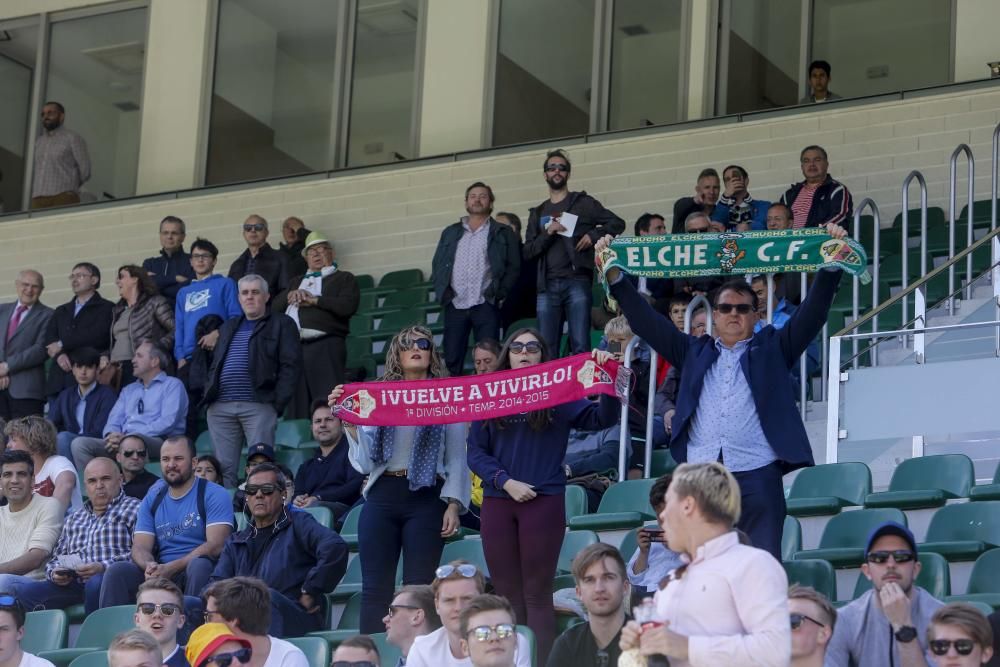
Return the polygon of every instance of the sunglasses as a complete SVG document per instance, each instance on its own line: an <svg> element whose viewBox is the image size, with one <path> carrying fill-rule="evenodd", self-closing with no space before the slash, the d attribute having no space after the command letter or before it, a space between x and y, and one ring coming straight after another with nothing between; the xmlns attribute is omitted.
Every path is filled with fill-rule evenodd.
<svg viewBox="0 0 1000 667"><path fill-rule="evenodd" d="M953 644L957 653L962 656L967 656L971 654L975 647L975 642L970 639L963 639L953 640L939 639L939 640L929 640L929 646L932 652L938 656L946 656Z"/></svg>
<svg viewBox="0 0 1000 667"><path fill-rule="evenodd" d="M414 347L421 351L428 351L432 348L432 343L429 339L420 337L422 338L404 339L400 341L404 350L412 350Z"/></svg>
<svg viewBox="0 0 1000 667"><path fill-rule="evenodd" d="M435 570L435 574L436 578L441 579L448 577L457 572L463 577L468 578L474 577L478 571L475 565L467 563L456 566L450 565L443 565Z"/></svg>
<svg viewBox="0 0 1000 667"><path fill-rule="evenodd" d="M410 605L394 605L390 604L388 608L388 617L392 619L397 612L401 609L405 609L414 610L420 609L421 608L416 606Z"/></svg>
<svg viewBox="0 0 1000 667"><path fill-rule="evenodd" d="M238 650L230 652L217 654L206 659L201 665L214 662L219 667L229 667L234 659L244 664L250 662L252 655L252 648L242 648Z"/></svg>
<svg viewBox="0 0 1000 667"><path fill-rule="evenodd" d="M753 305L744 303L738 304L728 304L724 303L715 305L715 310L722 314L729 314L735 310L739 315L746 315L754 311Z"/></svg>
<svg viewBox="0 0 1000 667"><path fill-rule="evenodd" d="M259 493L269 497L281 489L278 485L269 483L258 485L253 485L247 484L244 489L247 496L250 497L255 496Z"/></svg>
<svg viewBox="0 0 1000 667"><path fill-rule="evenodd" d="M244 224L243 227L244 232L259 232L263 231L267 228L264 224L257 223L255 224Z"/></svg>
<svg viewBox="0 0 1000 667"><path fill-rule="evenodd" d="M792 630L798 630L801 626L803 622L807 620L815 624L820 627L825 627L824 624L809 616L801 613L790 613L789 617L790 619L790 625Z"/></svg>
<svg viewBox="0 0 1000 667"><path fill-rule="evenodd" d="M564 164L556 163L546 164L544 170L547 172L551 172L555 171L562 172L569 172L570 170L568 165Z"/></svg>
<svg viewBox="0 0 1000 667"><path fill-rule="evenodd" d="M509 346L509 351L511 352L520 354L525 352L533 354L541 353L541 343L537 341L530 341L528 342L512 342Z"/></svg>
<svg viewBox="0 0 1000 667"><path fill-rule="evenodd" d="M128 458L136 457L137 458L144 458L147 454L147 450L143 449L141 450L132 450L130 451L122 450L122 456Z"/></svg>
<svg viewBox="0 0 1000 667"><path fill-rule="evenodd" d="M137 608L144 616L152 616L156 611L160 611L164 617L168 617L172 616L176 613L180 613L181 607L174 603L165 603L161 604L147 603L138 603Z"/></svg>
<svg viewBox="0 0 1000 667"><path fill-rule="evenodd" d="M502 623L494 626L485 625L476 627L469 631L469 635L473 636L477 642L487 642L494 633L498 640L508 639L514 635L515 631L514 625L507 623Z"/></svg>
<svg viewBox="0 0 1000 667"><path fill-rule="evenodd" d="M380 667L374 663L370 661L344 661L335 661L331 663L331 667Z"/></svg>
<svg viewBox="0 0 1000 667"><path fill-rule="evenodd" d="M0 597L0 607L15 607L19 606L18 600L14 597L10 595L4 595Z"/></svg>
<svg viewBox="0 0 1000 667"><path fill-rule="evenodd" d="M875 564L885 564L891 555L895 563L902 564L913 561L916 557L913 552L906 550L896 550L894 551L875 551L867 553L867 562Z"/></svg>

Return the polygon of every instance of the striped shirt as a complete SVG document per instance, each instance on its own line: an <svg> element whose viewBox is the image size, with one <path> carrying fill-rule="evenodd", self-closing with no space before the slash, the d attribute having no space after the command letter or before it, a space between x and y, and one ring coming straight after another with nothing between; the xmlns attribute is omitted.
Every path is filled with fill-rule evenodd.
<svg viewBox="0 0 1000 667"><path fill-rule="evenodd" d="M228 349L221 373L219 401L225 402L244 401L251 402L255 400L252 381L249 368L249 344L256 322L252 320L244 320L234 334Z"/></svg>
<svg viewBox="0 0 1000 667"><path fill-rule="evenodd" d="M51 579L53 572L60 568L59 556L77 555L86 563L102 563L106 568L114 562L128 561L131 557L132 536L140 504L140 500L127 496L122 489L101 515L94 514L90 500L84 501L84 506L67 517L53 557L46 566L46 577Z"/></svg>
<svg viewBox="0 0 1000 667"><path fill-rule="evenodd" d="M793 228L797 229L805 227L808 219L809 213L811 209L814 196L819 186L803 185L798 195L792 204L791 208L793 216Z"/></svg>
<svg viewBox="0 0 1000 667"><path fill-rule="evenodd" d="M32 188L32 197L56 195L67 192L77 192L83 184L89 180L91 175L91 165L85 141L80 136L61 126L50 132L43 132L36 140L34 158L34 178Z"/></svg>

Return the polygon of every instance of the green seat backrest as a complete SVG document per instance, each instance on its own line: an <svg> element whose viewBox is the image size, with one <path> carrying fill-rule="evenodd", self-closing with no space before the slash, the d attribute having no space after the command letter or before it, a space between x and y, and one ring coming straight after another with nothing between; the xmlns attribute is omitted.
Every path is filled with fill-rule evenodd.
<svg viewBox="0 0 1000 667"><path fill-rule="evenodd" d="M213 447L210 432L207 430L202 432L197 436L195 444L197 453L213 453Z"/></svg>
<svg viewBox="0 0 1000 667"><path fill-rule="evenodd" d="M565 533L558 560L557 570L565 572L571 572L573 560L580 551L588 546L599 542L598 536L595 532L587 530L572 530Z"/></svg>
<svg viewBox="0 0 1000 667"><path fill-rule="evenodd" d="M80 648L91 647L97 647L101 648L109 646L115 635L122 631L132 629L134 624L135 605L120 605L111 607L100 608L89 614L83 621L75 646Z"/></svg>
<svg viewBox="0 0 1000 667"><path fill-rule="evenodd" d="M802 530L800 522L794 516L786 515L783 525L781 548L782 561L790 561L795 552L802 550Z"/></svg>
<svg viewBox="0 0 1000 667"><path fill-rule="evenodd" d="M306 419L294 419L292 420L285 420L278 423L275 432L275 445L282 445L288 447L296 447L302 442L312 438L310 420Z"/></svg>
<svg viewBox="0 0 1000 667"><path fill-rule="evenodd" d="M956 541L972 540L980 541L992 546L1000 546L1000 500L947 505L937 510L931 519L925 542Z"/></svg>
<svg viewBox="0 0 1000 667"><path fill-rule="evenodd" d="M360 627L361 599L361 594L360 592L353 595L348 599L344 608L336 629L343 630L356 629Z"/></svg>
<svg viewBox="0 0 1000 667"><path fill-rule="evenodd" d="M598 513L630 512L628 511L642 512L650 516L655 516L655 513L649 502L649 493L656 480L652 479L641 479L637 480L629 480L612 484L603 495L598 508Z"/></svg>
<svg viewBox="0 0 1000 667"><path fill-rule="evenodd" d="M26 616L23 639L20 644L24 652L35 654L44 651L66 648L69 623L67 615L62 609L53 609L28 612Z"/></svg>
<svg viewBox="0 0 1000 667"><path fill-rule="evenodd" d="M386 287L399 287L404 288L412 286L414 284L424 282L424 275L421 269L417 268L393 271L386 273L381 279L378 284L379 288Z"/></svg>
<svg viewBox="0 0 1000 667"><path fill-rule="evenodd" d="M919 235L921 220L921 212L919 208L909 209L907 216L908 233L911 235ZM935 226L946 224L946 218L943 209L939 207L928 207L927 212L928 228ZM903 212L899 212L893 220L892 227L901 229Z"/></svg>
<svg viewBox="0 0 1000 667"><path fill-rule="evenodd" d="M362 508L362 505L358 505L349 511L345 518L341 528L341 534L350 535L354 535L358 534L359 521Z"/></svg>
<svg viewBox="0 0 1000 667"><path fill-rule="evenodd" d="M967 497L975 478L973 463L969 457L963 454L947 454L912 458L905 460L897 466L892 476L889 487L889 491L907 491L937 489L944 491L952 497Z"/></svg>
<svg viewBox="0 0 1000 667"><path fill-rule="evenodd" d="M789 499L825 497L836 497L852 505L863 505L866 496L872 492L872 473L866 464L858 462L847 462L845 463L825 464L801 469L792 484Z"/></svg>
<svg viewBox="0 0 1000 667"><path fill-rule="evenodd" d="M974 564L968 585L967 593L971 594L978 593L1000 593L1000 549L992 549L979 556Z"/></svg>
<svg viewBox="0 0 1000 667"><path fill-rule="evenodd" d="M277 462L286 466L292 471L293 477L296 473L300 465L314 456L314 452L309 448L295 449L278 448L275 453Z"/></svg>
<svg viewBox="0 0 1000 667"><path fill-rule="evenodd" d="M310 667L329 667L331 660L330 646L327 641L319 637L293 637L286 640L303 651L309 663Z"/></svg>
<svg viewBox="0 0 1000 667"><path fill-rule="evenodd" d="M527 625L517 625L517 634L524 636L528 644L531 657L529 664L534 665L537 663L537 646L535 634Z"/></svg>
<svg viewBox="0 0 1000 667"><path fill-rule="evenodd" d="M378 331L393 334L407 327L419 324L424 326L426 318L423 313L408 309L387 313L382 316L378 327Z"/></svg>
<svg viewBox="0 0 1000 667"><path fill-rule="evenodd" d="M370 332L374 329L374 319L372 315L361 313L356 313L350 320L350 332L353 334L360 334ZM351 340L349 336L347 340Z"/></svg>
<svg viewBox="0 0 1000 667"><path fill-rule="evenodd" d="M994 474L993 481L994 484L1000 484L1000 463L998 463L997 467Z"/></svg>
<svg viewBox="0 0 1000 667"><path fill-rule="evenodd" d="M841 513L832 517L827 524L820 541L819 548L864 548L868 537L874 528L887 521L894 521L907 526L906 518L902 511L894 508L875 508L849 511Z"/></svg>
<svg viewBox="0 0 1000 667"><path fill-rule="evenodd" d="M366 338L352 336L348 336L346 343L348 364L361 358L372 354L371 341ZM357 333L352 326L352 332Z"/></svg>
<svg viewBox="0 0 1000 667"><path fill-rule="evenodd" d="M368 289L374 287L375 285L374 277L369 274L355 274L355 279L357 286L359 290Z"/></svg>
<svg viewBox="0 0 1000 667"><path fill-rule="evenodd" d="M382 308L409 308L413 306L427 303L428 291L422 287L417 288L401 289L386 295L381 305Z"/></svg>
<svg viewBox="0 0 1000 667"><path fill-rule="evenodd" d="M333 530L334 524L334 518L333 513L330 508L322 506L313 506L305 508L305 509L316 521L328 529Z"/></svg>
<svg viewBox="0 0 1000 667"><path fill-rule="evenodd" d="M538 322L536 318L524 318L514 322L509 326L507 328L505 332L505 336L508 336L515 331L526 328L538 329Z"/></svg>
<svg viewBox="0 0 1000 667"><path fill-rule="evenodd" d="M783 562L789 584L798 584L811 587L831 600L836 600L836 575L832 564L826 560L816 559L803 559Z"/></svg>
<svg viewBox="0 0 1000 667"><path fill-rule="evenodd" d="M481 539L464 539L445 544L440 561L441 566L456 560L464 560L475 565L487 576L489 576L488 568L486 562ZM563 530L560 526L557 530Z"/></svg>
<svg viewBox="0 0 1000 667"><path fill-rule="evenodd" d="M355 557L350 559L344 575L340 583L341 584L358 584L362 583L362 577L360 557Z"/></svg>
<svg viewBox="0 0 1000 667"><path fill-rule="evenodd" d="M69 667L108 667L109 663L108 658L108 652L104 650L100 650L84 654L72 660Z"/></svg>
<svg viewBox="0 0 1000 667"><path fill-rule="evenodd" d="M942 600L951 593L950 582L950 572L948 562L942 555L931 552L919 553L918 558L921 565L921 570L915 581L916 585L920 586L933 596ZM872 588L871 581L862 574L859 574L854 591L854 600Z"/></svg>
<svg viewBox="0 0 1000 667"><path fill-rule="evenodd" d="M568 522L571 518L588 513L588 500L586 492L580 485L566 485L565 492L565 507L566 521Z"/></svg>
<svg viewBox="0 0 1000 667"><path fill-rule="evenodd" d="M654 449L651 456L651 469L650 474L652 478L657 478L661 476L672 472L676 468L678 464L673 458L669 449Z"/></svg>
<svg viewBox="0 0 1000 667"><path fill-rule="evenodd" d="M395 667L401 655L400 649L393 644L389 643L385 632L371 634L370 636L375 643L379 653L382 667Z"/></svg>

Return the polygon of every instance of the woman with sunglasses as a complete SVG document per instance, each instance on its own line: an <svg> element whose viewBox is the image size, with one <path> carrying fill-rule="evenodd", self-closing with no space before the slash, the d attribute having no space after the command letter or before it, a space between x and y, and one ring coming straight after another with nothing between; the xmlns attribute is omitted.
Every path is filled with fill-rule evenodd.
<svg viewBox="0 0 1000 667"><path fill-rule="evenodd" d="M469 473L465 454L466 424L358 428L345 422L351 464L368 478L361 492L365 499L359 521L359 551L363 578L360 632L368 634L384 631L382 618L393 596L397 569L401 551L403 555L403 584L431 584L442 553L445 538L458 534L459 515L468 508L470 494ZM443 377L448 374L428 329L420 324L402 329L388 344L383 381L409 381ZM334 388L329 397L330 406L334 405L344 392L341 385Z"/></svg>
<svg viewBox="0 0 1000 667"><path fill-rule="evenodd" d="M483 481L484 496L480 518L484 551L496 591L510 601L518 618L524 619L537 635L539 664L544 664L555 638L555 619L552 598L552 584L562 543L565 520L564 496L566 476L563 466L570 428L595 431L610 427L619 421L620 405L614 398L603 394L597 402L581 399L549 409L525 413L515 416L473 423L469 436L468 458L470 467ZM540 333L534 329L526 328L515 331L508 339L501 352L499 369L523 369L550 360L549 351ZM594 350L595 357L601 364L610 358L610 353Z"/></svg>

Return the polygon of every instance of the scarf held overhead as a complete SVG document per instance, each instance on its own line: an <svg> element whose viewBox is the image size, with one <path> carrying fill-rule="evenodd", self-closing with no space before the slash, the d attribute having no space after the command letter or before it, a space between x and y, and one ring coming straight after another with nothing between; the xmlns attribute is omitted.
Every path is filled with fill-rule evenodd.
<svg viewBox="0 0 1000 667"><path fill-rule="evenodd" d="M519 369L499 371L483 375L413 381L385 381L347 384L339 402L334 407L334 414L347 422L358 425L391 426L446 424L490 419L548 408L600 393L616 396L623 401L627 399L631 376L630 371L613 360L600 365L588 354L581 354Z"/></svg>

